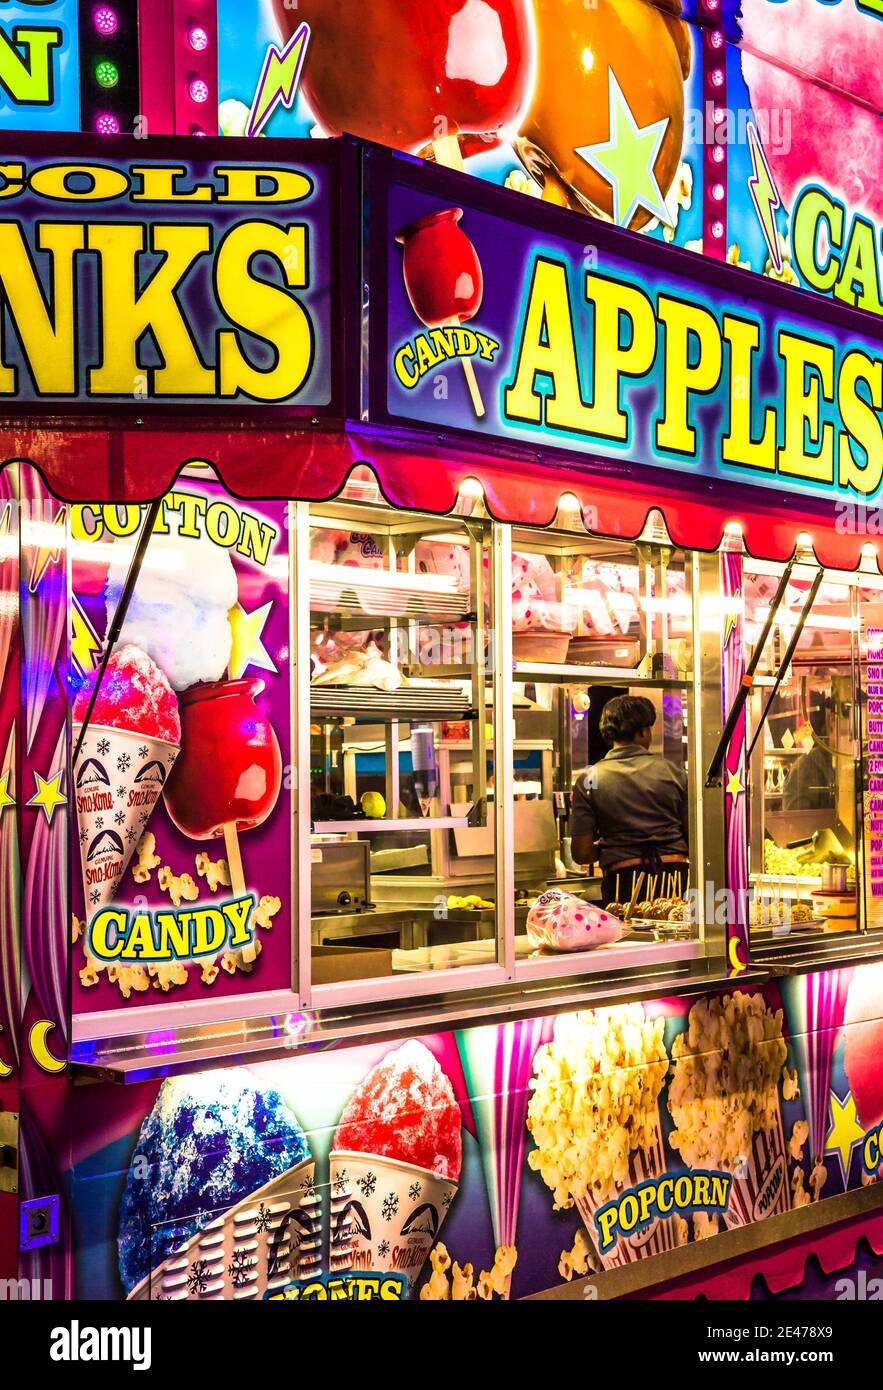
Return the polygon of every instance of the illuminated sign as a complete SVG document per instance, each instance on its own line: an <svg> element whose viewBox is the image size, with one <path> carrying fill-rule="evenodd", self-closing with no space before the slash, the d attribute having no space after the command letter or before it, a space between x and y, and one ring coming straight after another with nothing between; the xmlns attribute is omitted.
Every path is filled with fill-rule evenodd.
<svg viewBox="0 0 883 1390"><path fill-rule="evenodd" d="M0 129L73 131L80 127L79 88L78 3L74 0L0 0Z"/></svg>
<svg viewBox="0 0 883 1390"><path fill-rule="evenodd" d="M730 268L714 271L706 261L634 241L634 250L614 233L524 203L517 219L500 213L502 198L478 192L473 206L430 195L425 172L387 184L384 242L376 257L385 267L389 293L372 286L376 343L382 343L385 361L372 367L372 411L374 419L454 429L547 451L556 448L715 478L864 500L877 496L883 483L883 342L855 316L848 327L819 312L815 299L746 279ZM463 365L471 367L478 390L473 391ZM548 230L571 225L570 236Z"/></svg>
<svg viewBox="0 0 883 1390"><path fill-rule="evenodd" d="M331 401L328 165L321 157L308 165L237 162L230 141L223 144L224 157L158 162L132 142L133 157L107 162L102 147L81 142L75 158L0 153L0 407L25 402L111 404L198 403L321 406Z"/></svg>

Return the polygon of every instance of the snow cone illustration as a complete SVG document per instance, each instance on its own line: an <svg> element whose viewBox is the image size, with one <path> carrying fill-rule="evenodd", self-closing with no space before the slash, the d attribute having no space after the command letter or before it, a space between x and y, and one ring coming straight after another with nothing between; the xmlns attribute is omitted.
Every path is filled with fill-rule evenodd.
<svg viewBox="0 0 883 1390"><path fill-rule="evenodd" d="M305 1132L277 1090L261 1087L245 1068L233 1068L165 1080L138 1136L120 1208L118 1247L121 1280L130 1299L208 1300L261 1298L295 1280L320 1273L321 1207L315 1184L315 1167Z"/></svg>
<svg viewBox="0 0 883 1390"><path fill-rule="evenodd" d="M450 1081L430 1051L420 1042L412 1039L391 1051L368 1073L352 1093L337 1126L330 1155L331 1269L403 1273L414 1286L456 1193L462 1161L461 1116Z"/></svg>
<svg viewBox="0 0 883 1390"><path fill-rule="evenodd" d="M733 1173L733 1180L724 1223L729 1227L739 1227L791 1208L779 1087L787 1055L781 1010L770 1011L761 994L750 995L736 990L735 994L699 999L690 1010L687 1030L676 1038L671 1049L674 1062L668 1105L676 1127L668 1141L690 1168Z"/></svg>
<svg viewBox="0 0 883 1390"><path fill-rule="evenodd" d="M640 1003L558 1016L551 1041L536 1049L527 1124L536 1146L528 1155L528 1162L554 1194L555 1210L576 1207L606 1269L618 1266L681 1244L677 1217L652 1221L604 1250L595 1218L602 1207L625 1191L662 1174L665 1166L658 1101L668 1068L663 1019L648 1020Z"/></svg>
<svg viewBox="0 0 883 1390"><path fill-rule="evenodd" d="M181 730L177 699L166 678L144 651L129 643L112 653L102 679L73 775L86 911L90 917L112 900L180 750ZM72 712L75 738L86 715L95 677L77 694Z"/></svg>
<svg viewBox="0 0 883 1390"><path fill-rule="evenodd" d="M684 85L691 69L691 43L688 26L680 18L680 0L659 0L657 6L638 0L542 0L536 6L538 30L538 63L534 95L515 146L527 169L540 181L547 198L639 230L655 216L667 220L664 200L677 175L682 152L685 122ZM629 177L621 176L628 150L633 154Z"/></svg>

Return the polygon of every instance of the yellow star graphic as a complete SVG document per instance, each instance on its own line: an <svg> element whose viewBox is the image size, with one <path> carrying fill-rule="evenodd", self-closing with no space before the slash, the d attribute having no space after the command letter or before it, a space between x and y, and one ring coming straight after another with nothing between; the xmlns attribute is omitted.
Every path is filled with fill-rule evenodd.
<svg viewBox="0 0 883 1390"><path fill-rule="evenodd" d="M261 640L261 636L273 606L272 600L248 614L238 602L228 613L232 634L232 647L229 668L230 679L239 679L249 665L276 673L277 668Z"/></svg>
<svg viewBox="0 0 883 1390"><path fill-rule="evenodd" d="M34 775L37 791L33 797L28 801L27 805L41 808L44 812L48 822L51 822L57 807L66 805L66 798L60 789L60 783L64 775L63 771L59 771L47 780L42 777L38 772L34 771Z"/></svg>
<svg viewBox="0 0 883 1390"><path fill-rule="evenodd" d="M11 775L11 771L6 771L0 778L0 812L15 805L15 799L9 789L9 784Z"/></svg>
<svg viewBox="0 0 883 1390"><path fill-rule="evenodd" d="M826 1151L836 1151L839 1155L844 1173L848 1174L851 1154L853 1149L864 1137L864 1130L857 1120L855 1104L852 1094L848 1093L843 1103L832 1089L830 1093L832 1124L826 1139Z"/></svg>
<svg viewBox="0 0 883 1390"><path fill-rule="evenodd" d="M609 139L605 142L575 148L575 153L594 169L611 186L613 194L613 222L626 228L640 206L665 224L672 225L672 220L654 172L655 165L669 122L668 117L645 127L639 128L612 68L609 72Z"/></svg>
<svg viewBox="0 0 883 1390"><path fill-rule="evenodd" d="M727 778L726 793L732 796L734 803L740 794L744 791L739 770L737 770L729 773Z"/></svg>

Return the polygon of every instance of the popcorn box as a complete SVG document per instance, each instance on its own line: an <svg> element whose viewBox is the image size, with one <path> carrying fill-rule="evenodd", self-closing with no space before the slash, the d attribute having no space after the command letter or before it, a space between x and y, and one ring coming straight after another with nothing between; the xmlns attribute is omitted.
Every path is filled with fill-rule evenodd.
<svg viewBox="0 0 883 1390"><path fill-rule="evenodd" d="M458 1189L458 1183L419 1166L381 1156L333 1150L330 1156L331 1209L329 1266L332 1272L352 1271L397 1272L407 1276L410 1290L415 1284Z"/></svg>
<svg viewBox="0 0 883 1390"><path fill-rule="evenodd" d="M595 1220L596 1213L616 1195L649 1180L661 1177L666 1167L661 1127L657 1124L652 1148L634 1150L629 1159L629 1177L627 1185L615 1194L599 1198L587 1190L583 1197L573 1199L605 1270L620 1267L638 1259L674 1249L677 1245L675 1222L670 1218L655 1218L629 1236L620 1236L612 1249L605 1253L600 1253L598 1232Z"/></svg>
<svg viewBox="0 0 883 1390"><path fill-rule="evenodd" d="M129 731L89 724L73 774L86 914L88 920L115 897L136 845L144 831L178 755L179 745Z"/></svg>
<svg viewBox="0 0 883 1390"><path fill-rule="evenodd" d="M129 1300L206 1301L260 1299L298 1279L312 1279L321 1273L321 1197L315 1185L315 1162L311 1157L276 1178L217 1217L161 1263L129 1294Z"/></svg>
<svg viewBox="0 0 883 1390"><path fill-rule="evenodd" d="M786 1160L784 1130L780 1104L777 1100L775 1124L770 1131L759 1130L753 1137L751 1153L739 1175L734 1172L728 1208L724 1215L724 1222L727 1228L734 1229L790 1209L790 1191Z"/></svg>

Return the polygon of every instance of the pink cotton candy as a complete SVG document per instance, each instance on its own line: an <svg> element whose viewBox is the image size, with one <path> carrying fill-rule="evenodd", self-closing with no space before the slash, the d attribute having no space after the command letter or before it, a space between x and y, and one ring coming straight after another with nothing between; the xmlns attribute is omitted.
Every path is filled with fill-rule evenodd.
<svg viewBox="0 0 883 1390"><path fill-rule="evenodd" d="M601 909L557 888L548 890L539 897L529 912L526 925L529 941L534 947L560 951L588 950L618 940L622 932L622 922Z"/></svg>

